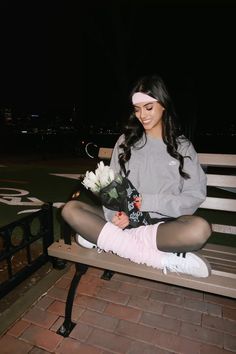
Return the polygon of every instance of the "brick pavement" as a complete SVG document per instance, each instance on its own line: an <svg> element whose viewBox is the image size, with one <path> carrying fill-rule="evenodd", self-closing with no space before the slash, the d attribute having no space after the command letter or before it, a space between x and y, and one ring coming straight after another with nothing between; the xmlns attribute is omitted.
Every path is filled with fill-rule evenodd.
<svg viewBox="0 0 236 354"><path fill-rule="evenodd" d="M90 268L80 283L74 303L73 312L73 319L77 324L67 339L62 337L55 332L63 321L66 295L74 269L72 265L65 274L12 325L0 338L0 354L37 354L58 353L107 354L111 353L134 354L168 354L172 353L191 354L224 354L236 352L236 300L168 285L119 274L115 274L109 282L99 278L104 271L94 268Z"/></svg>

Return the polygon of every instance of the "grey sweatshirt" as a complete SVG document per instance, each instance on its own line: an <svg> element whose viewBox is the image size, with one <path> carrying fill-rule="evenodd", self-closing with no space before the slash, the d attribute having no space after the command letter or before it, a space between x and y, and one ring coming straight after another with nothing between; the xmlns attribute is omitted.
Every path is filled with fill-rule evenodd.
<svg viewBox="0 0 236 354"><path fill-rule="evenodd" d="M178 150L182 156L188 156L191 158L185 158L183 170L190 175L190 179L185 179L179 175L179 161L168 154L166 147L162 139L153 138L147 135L147 141L143 148L144 138L131 149L131 158L126 164L126 170L130 172L128 177L142 197L141 211L146 211L150 212L151 217L159 218L168 217L177 217L183 215L192 215L206 198L206 176L200 165L196 152L191 142L180 137ZM120 173L120 166L118 160L118 156L121 151L118 147L125 138L121 134L114 148L110 164L114 171ZM111 220L115 212L104 208L106 220Z"/></svg>

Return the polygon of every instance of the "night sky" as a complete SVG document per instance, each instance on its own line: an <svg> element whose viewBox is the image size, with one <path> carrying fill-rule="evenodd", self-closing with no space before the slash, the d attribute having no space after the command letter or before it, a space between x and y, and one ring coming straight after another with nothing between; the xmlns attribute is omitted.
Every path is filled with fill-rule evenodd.
<svg viewBox="0 0 236 354"><path fill-rule="evenodd" d="M70 112L75 104L78 112L85 120L99 120L106 122L122 119L127 110L127 96L132 82L142 74L157 73L164 78L170 90L178 112L184 123L192 121L209 126L227 124L235 121L235 81L236 77L235 38L235 29L236 7L226 1L209 3L193 1L191 5L185 5L189 2L163 1L88 1L84 4L73 1L18 1L2 0L0 5L1 61L1 91L0 106L15 106L18 110L50 112Z"/></svg>

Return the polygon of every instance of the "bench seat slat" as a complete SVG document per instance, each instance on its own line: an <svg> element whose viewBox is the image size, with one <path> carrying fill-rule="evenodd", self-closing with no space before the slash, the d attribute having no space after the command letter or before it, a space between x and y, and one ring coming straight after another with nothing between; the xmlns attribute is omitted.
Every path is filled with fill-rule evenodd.
<svg viewBox="0 0 236 354"><path fill-rule="evenodd" d="M211 265L212 269L217 270L215 269L220 270L231 273L234 273L236 278L236 248L232 247L219 245L211 244L207 244L203 249L198 252L207 258Z"/></svg>
<svg viewBox="0 0 236 354"><path fill-rule="evenodd" d="M223 268L228 270L228 272L233 273L235 274L235 278L236 276L236 263L233 261L228 261L222 258L217 258L210 256L206 254L204 254L204 256L209 262L210 263L213 270L216 269L220 270L219 269L223 270Z"/></svg>
<svg viewBox="0 0 236 354"><path fill-rule="evenodd" d="M228 265L222 264L219 262L217 263L213 261L210 261L210 259L207 260L211 262L210 263L212 268L213 274L216 271L220 271L225 273L224 275L228 277L231 277L236 279L236 269L235 267L231 267Z"/></svg>
<svg viewBox="0 0 236 354"><path fill-rule="evenodd" d="M227 249L225 251L223 248L222 252L220 248L222 246L217 244L218 248L214 249L214 247L205 247L198 252L205 256L212 258L218 259L222 259L226 261L226 262L231 261L229 262L234 262L236 266L236 248L234 247L227 247ZM213 246L215 246L214 244Z"/></svg>
<svg viewBox="0 0 236 354"><path fill-rule="evenodd" d="M231 268L235 268L235 274L236 272L236 262L235 257L228 255L226 260L225 257L225 256L221 254L220 257L218 254L214 254L211 252L206 252L203 250L201 250L201 252L199 251L203 256L207 258L210 263L215 263L229 266Z"/></svg>
<svg viewBox="0 0 236 354"><path fill-rule="evenodd" d="M60 242L54 242L48 249L48 255L75 262L87 264L87 265L110 270L139 277L184 287L189 287L193 289L209 292L230 297L236 298L236 278L226 277L213 273L209 278L197 278L190 276L181 274L171 273L164 275L162 271L154 268L143 265L140 265L110 253L103 252L99 254L94 248L93 250L80 247L80 246L73 242L69 245L65 244L63 240L58 241Z"/></svg>
<svg viewBox="0 0 236 354"><path fill-rule="evenodd" d="M208 243L204 246L203 250L207 250L209 251L221 253L226 255L224 256L231 255L235 255L236 253L236 248L228 246L216 244L210 243Z"/></svg>
<svg viewBox="0 0 236 354"><path fill-rule="evenodd" d="M236 279L236 277L235 273L229 273L227 267L225 270L224 267L221 266L218 270L216 265L216 268L211 272L215 275L223 276L229 278Z"/></svg>
<svg viewBox="0 0 236 354"><path fill-rule="evenodd" d="M212 267L212 269L215 269L214 265L225 267L227 267L228 268L230 272L234 272L236 275L236 264L235 260L229 261L231 260L226 260L222 258L218 258L213 255L211 255L204 253L200 253L205 256L204 257L208 260Z"/></svg>

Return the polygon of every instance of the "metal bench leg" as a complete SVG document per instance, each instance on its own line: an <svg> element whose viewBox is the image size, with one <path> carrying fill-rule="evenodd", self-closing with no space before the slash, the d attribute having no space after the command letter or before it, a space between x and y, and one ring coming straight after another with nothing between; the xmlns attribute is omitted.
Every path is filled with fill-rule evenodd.
<svg viewBox="0 0 236 354"><path fill-rule="evenodd" d="M88 266L80 263L75 263L76 272L71 282L71 283L67 297L66 303L65 314L65 319L63 323L59 329L58 328L57 334L59 334L63 336L64 337L68 337L70 333L76 324L72 322L71 318L72 314L72 310L74 298L76 290L76 289L83 274L85 274L88 268Z"/></svg>
<svg viewBox="0 0 236 354"><path fill-rule="evenodd" d="M102 276L101 275L101 279L108 280L110 280L115 273L114 271L108 270L104 270L104 272Z"/></svg>
<svg viewBox="0 0 236 354"><path fill-rule="evenodd" d="M54 269L56 269L60 270L65 269L66 265L67 262L65 260L55 257L51 257L52 264Z"/></svg>

